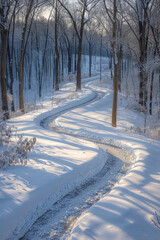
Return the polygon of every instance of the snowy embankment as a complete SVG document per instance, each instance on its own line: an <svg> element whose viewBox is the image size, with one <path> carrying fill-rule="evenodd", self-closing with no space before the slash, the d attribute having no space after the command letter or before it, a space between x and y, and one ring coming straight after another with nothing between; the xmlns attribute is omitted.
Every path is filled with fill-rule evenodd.
<svg viewBox="0 0 160 240"><path fill-rule="evenodd" d="M139 114L126 110L119 100L118 113L118 129L110 127L112 98L112 94L110 90L94 87L100 91L104 91L107 95L100 100L85 107L70 111L59 118L56 122L58 130L77 135L93 140L93 139L105 142L122 148L129 154L134 163L130 172L117 183L111 192L82 216L75 225L73 230L69 238L78 240L81 239L110 239L155 240L159 240L160 232L151 222L156 210L158 214L160 210L160 143L143 137L122 131L122 129L130 127L143 120ZM27 166L19 166L11 167L5 171L0 170L1 179L0 198L1 196L0 209L0 233L1 239L17 239L22 236L35 220L39 216L52 204L85 180L98 172L104 166L105 153L93 143L85 140L49 131L40 127L40 122L49 115L54 114L70 106L77 105L94 98L94 93L90 91L78 92L79 99L66 102L70 95L75 95L67 88L63 91L59 91L55 97L60 104L59 106L53 108L53 101L49 100L43 103L43 108L14 119L10 122L18 128L18 133L30 137L37 137L37 145L34 152L30 153Z"/></svg>
<svg viewBox="0 0 160 240"><path fill-rule="evenodd" d="M22 134L26 137L37 137L37 144L35 150L29 154L29 157L27 166L17 166L11 167L6 170L0 170L0 239L19 239L25 233L38 217L42 215L49 207L52 204L62 197L74 188L98 172L102 168L105 163L106 154L103 150L98 148L95 144L84 140L76 140L69 136L64 136L61 134L51 132L40 127L40 122L45 118L62 110L82 103L94 98L94 93L88 90L78 92L76 97L72 87L69 87L62 90L57 93L52 100L49 99L44 102L42 108L11 120L10 123L14 125L17 129L17 134ZM53 107L53 102L56 98L57 106ZM75 97L79 99L71 99Z"/></svg>
<svg viewBox="0 0 160 240"><path fill-rule="evenodd" d="M119 102L118 110L118 129L110 128L112 94L108 89L108 94L101 100L86 107L74 110L62 116L56 120L57 130L62 132L66 132L74 135L78 135L90 139L96 139L100 141L112 144L120 147L129 153L134 163L129 173L118 182L110 193L103 199L90 208L86 213L82 215L75 224L71 234L68 238L72 240L91 240L95 239L112 240L144 240L160 240L160 231L151 221L154 217L155 211L159 216L160 212L160 143L156 141L137 135L134 135L123 131L120 129L129 126L136 125L136 120L143 121L141 117L137 118L139 114L125 109ZM84 126L82 131L80 126Z"/></svg>

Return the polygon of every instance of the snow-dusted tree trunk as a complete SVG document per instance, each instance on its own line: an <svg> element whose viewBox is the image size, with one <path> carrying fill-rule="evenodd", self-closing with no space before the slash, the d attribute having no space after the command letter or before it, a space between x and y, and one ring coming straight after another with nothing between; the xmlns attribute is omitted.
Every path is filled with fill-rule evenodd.
<svg viewBox="0 0 160 240"><path fill-rule="evenodd" d="M73 37L72 40L70 39L66 31L64 30L66 29L63 30L64 42L66 46L67 51L67 55L68 59L67 58L68 65L67 63L68 67L67 65L68 69L68 76L72 71L72 43Z"/></svg>
<svg viewBox="0 0 160 240"><path fill-rule="evenodd" d="M89 21L86 26L85 36L88 43L88 47L89 61L89 77L93 76L92 75L92 58L93 48L94 38L96 31L97 26L96 25L96 24L92 22L94 21Z"/></svg>
<svg viewBox="0 0 160 240"><path fill-rule="evenodd" d="M4 111L4 116L7 120L9 117L8 106L7 95L6 78L6 62L7 44L7 39L8 31L7 20L8 10L9 12L10 1L8 1L0 0L0 22L1 40L2 44L1 51L1 70L0 74L1 80L1 93L2 107L2 111Z"/></svg>
<svg viewBox="0 0 160 240"><path fill-rule="evenodd" d="M146 109L147 103L147 76L146 72L145 65L147 61L147 47L148 41L147 26L147 22L145 8L148 6L142 0L138 0L136 1L138 17L139 35L139 46L140 54L139 58L140 64L140 79L139 98L139 103L144 106L145 106ZM145 1L148 2L150 1Z"/></svg>
<svg viewBox="0 0 160 240"><path fill-rule="evenodd" d="M24 114L24 105L23 92L24 70L24 62L25 46L26 34L27 30L29 17L31 13L34 1L35 0L31 0L30 2L29 0L29 4L27 8L27 12L26 12L24 25L22 34L21 45L20 55L19 68L19 108Z"/></svg>
<svg viewBox="0 0 160 240"><path fill-rule="evenodd" d="M117 104L118 86L118 66L117 49L116 43L117 41L116 37L117 27L117 0L114 0L113 3L113 13L112 30L112 51L113 57L114 69L113 86L113 96L112 113L112 126L115 127L116 127L117 123Z"/></svg>
<svg viewBox="0 0 160 240"><path fill-rule="evenodd" d="M59 19L58 6L58 0L56 0L55 5L55 33L54 38L55 36L55 42L54 40L55 44L54 43L55 47L55 52L56 56L55 63L55 72L56 76L55 83L55 90L59 90L59 53L58 38L58 29L59 21L58 23Z"/></svg>
<svg viewBox="0 0 160 240"><path fill-rule="evenodd" d="M117 40L118 42L117 35L117 0L113 0L113 7L112 11L110 11L109 10L106 3L106 0L104 0L104 4L106 12L108 15L111 21L112 25L112 38L111 43L113 59L113 66L114 70L113 77L113 96L112 113L112 126L115 127L117 126L117 106L118 88L118 64L119 66L118 59L119 61L118 52L118 47ZM111 13L112 12L112 15Z"/></svg>
<svg viewBox="0 0 160 240"><path fill-rule="evenodd" d="M15 29L16 14L16 10L19 0L15 0L15 3L12 15L10 20L8 36L7 47L8 59L9 63L9 67L10 83L9 85L10 93L12 96L11 107L11 111L15 112L14 100L13 91L14 75L13 70L13 66L14 58L13 60L14 54L14 45ZM10 45L10 40L9 35L11 31L10 30L12 24L13 26L13 27L11 35L11 43Z"/></svg>

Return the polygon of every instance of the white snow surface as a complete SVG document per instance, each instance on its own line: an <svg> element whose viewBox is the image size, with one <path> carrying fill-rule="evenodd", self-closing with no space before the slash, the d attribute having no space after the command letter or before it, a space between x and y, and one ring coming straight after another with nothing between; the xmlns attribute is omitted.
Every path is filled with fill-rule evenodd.
<svg viewBox="0 0 160 240"><path fill-rule="evenodd" d="M120 147L130 154L131 160L135 162L127 175L121 179L107 196L92 207L78 219L68 239L97 239L122 240L129 239L140 240L144 239L151 240L160 240L160 232L151 221L155 212L160 213L160 143L156 141L137 135L134 135L124 131L124 128L128 128L137 125L144 120L137 113L124 109L125 101L121 104L122 95L119 99L118 124L118 128L112 128L110 123L111 117L112 91L108 89L104 89L95 82L94 87L92 82L91 86L96 90L105 92L107 94L102 99L87 106L73 110L63 115L56 120L56 127L61 131L100 141L109 143ZM75 138L71 136L47 130L40 127L40 122L46 117L70 106L74 106L85 101L93 98L94 94L91 90L85 89L77 93L77 96L73 93L73 87L70 83L69 85L57 93L53 99L46 98L42 105L41 109L29 113L11 120L10 123L17 127L18 134L23 134L24 136L37 138L37 144L34 151L30 152L27 166L17 166L11 167L6 170L0 170L0 239L18 239L26 232L36 219L46 211L48 207L74 188L98 172L104 166L104 151L95 144L86 140ZM57 107L54 102L58 103ZM70 98L79 97L76 99Z"/></svg>

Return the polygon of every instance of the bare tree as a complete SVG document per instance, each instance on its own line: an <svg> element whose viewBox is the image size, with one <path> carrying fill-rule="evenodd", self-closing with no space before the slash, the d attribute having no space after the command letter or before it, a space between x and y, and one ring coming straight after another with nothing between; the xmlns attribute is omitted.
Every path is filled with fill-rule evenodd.
<svg viewBox="0 0 160 240"><path fill-rule="evenodd" d="M92 73L92 59L93 45L95 41L95 37L97 33L96 30L98 26L96 22L95 24L95 21L91 21L93 20L89 21L86 25L85 30L85 35L88 45L89 62L89 77L91 77Z"/></svg>
<svg viewBox="0 0 160 240"><path fill-rule="evenodd" d="M29 17L31 13L34 1L35 0L32 0L28 2L25 18L23 30L22 34L21 47L20 53L19 70L19 108L24 114L24 106L23 91L24 69L24 61L25 47L25 43L27 30Z"/></svg>
<svg viewBox="0 0 160 240"><path fill-rule="evenodd" d="M148 79L146 69L147 58L147 54L149 39L149 26L147 18L147 12L151 10L150 9L152 6L152 1L154 0L137 0L132 2L127 0L124 0L125 2L131 10L131 12L133 12L132 16L128 16L126 10L123 14L123 10L122 12L124 19L130 28L136 39L138 43L139 49L138 58L139 56L139 77L140 81L139 86L139 102L145 109L146 112L147 108L147 96L148 94L147 89L147 85Z"/></svg>
<svg viewBox="0 0 160 240"><path fill-rule="evenodd" d="M15 29L15 25L16 17L17 12L19 12L21 8L22 7L17 5L19 5L19 0L15 0L15 3L13 9L12 14L10 18L8 33L7 49L9 65L10 82L9 87L10 93L12 96L11 107L11 111L13 111L14 113L15 109L14 103L13 88L14 79L13 68L14 46ZM12 33L11 30L11 25L13 26L12 29ZM11 41L10 38L10 34L11 36ZM18 10L17 8L18 6Z"/></svg>
<svg viewBox="0 0 160 240"><path fill-rule="evenodd" d="M79 8L78 10L79 14L78 21L77 20L64 2L60 0L58 0L68 14L73 24L78 40L78 52L77 71L77 83L76 88L77 90L81 89L81 65L82 47L83 37L84 27L86 23L90 20L90 14L91 10L95 7L98 2L98 0L78 0L78 4Z"/></svg>
<svg viewBox="0 0 160 240"><path fill-rule="evenodd" d="M24 24L22 34L21 44L20 53L19 70L19 109L20 109L23 114L24 112L24 107L23 90L24 72L24 61L25 51L27 44L32 22L36 9L44 4L44 1L32 0L28 1L27 3L25 15ZM28 24L31 13L32 13L32 21L31 19L29 30L27 35L27 32Z"/></svg>
<svg viewBox="0 0 160 240"><path fill-rule="evenodd" d="M112 8L111 10L108 8L106 0L103 0L105 9L108 16L112 24L112 38L111 43L113 59L114 74L113 75L113 96L112 113L112 126L115 127L116 127L117 123L117 106L118 88L118 63L119 58L118 55L118 47L117 22L117 17L118 13L117 6L117 0L113 0L112 4Z"/></svg>
<svg viewBox="0 0 160 240"><path fill-rule="evenodd" d="M59 90L59 48L58 43L59 27L59 16L60 18L59 10L60 12L58 0L55 0L55 31L54 38L55 42L54 40L56 58L55 61L55 71L56 75L55 84L55 90Z"/></svg>
<svg viewBox="0 0 160 240"><path fill-rule="evenodd" d="M9 117L8 106L7 95L6 78L6 62L7 44L8 26L7 20L10 7L13 1L7 0L1 0L0 3L0 23L1 39L2 43L1 52L1 91L2 107L2 111L4 111L4 116L7 120Z"/></svg>

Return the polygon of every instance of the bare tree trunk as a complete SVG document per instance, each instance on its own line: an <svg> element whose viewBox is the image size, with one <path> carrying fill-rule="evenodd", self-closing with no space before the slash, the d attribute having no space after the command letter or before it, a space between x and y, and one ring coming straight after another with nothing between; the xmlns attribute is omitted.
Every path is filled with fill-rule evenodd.
<svg viewBox="0 0 160 240"><path fill-rule="evenodd" d="M72 69L72 49L70 41L66 33L64 31L64 38L67 50L67 63L68 71L68 75L71 73Z"/></svg>
<svg viewBox="0 0 160 240"><path fill-rule="evenodd" d="M62 78L61 81L64 81L64 57L63 46L61 46L61 59L62 63L61 68L61 74Z"/></svg>
<svg viewBox="0 0 160 240"><path fill-rule="evenodd" d="M30 56L31 58L29 66L29 70L28 83L28 89L31 89L31 83L32 71L33 57L33 33L31 33L31 40L29 41L31 41Z"/></svg>
<svg viewBox="0 0 160 240"><path fill-rule="evenodd" d="M1 30L1 38L2 42L1 55L1 91L2 107L2 111L4 111L4 119L8 119L9 117L8 107L7 94L6 80L5 76L6 70L6 56L7 40L7 34L8 34L6 29L2 29L4 30Z"/></svg>
<svg viewBox="0 0 160 240"><path fill-rule="evenodd" d="M69 46L67 52L68 50L68 75L71 71L72 73L72 57L70 48Z"/></svg>
<svg viewBox="0 0 160 240"><path fill-rule="evenodd" d="M112 126L115 127L117 126L117 105L118 89L118 65L116 64L114 64L114 70L113 85L113 97L112 112Z"/></svg>
<svg viewBox="0 0 160 240"><path fill-rule="evenodd" d="M100 82L102 79L102 34L101 34L100 47Z"/></svg>
<svg viewBox="0 0 160 240"><path fill-rule="evenodd" d="M55 65L56 77L55 90L59 90L59 56L58 41L58 4L57 0L56 0L55 13L55 50L56 56Z"/></svg>
<svg viewBox="0 0 160 240"><path fill-rule="evenodd" d="M80 90L81 88L81 65L82 49L83 34L84 28L84 22L85 10L86 12L85 6L82 13L81 21L80 34L78 36L79 43L77 44L79 44L78 47L78 55L77 70L77 83L76 90Z"/></svg>
<svg viewBox="0 0 160 240"><path fill-rule="evenodd" d="M11 111L15 111L14 101L13 90L14 77L13 70L13 65L14 49L14 43L15 27L16 13L16 9L18 2L18 0L16 0L15 3L14 9L12 15L10 25L11 27L12 20L13 18L13 27L11 39L11 47L10 49L9 35L8 38L8 44L7 49L8 53L9 65L10 81L10 92L12 96L11 107ZM10 31L10 26L9 28L9 33Z"/></svg>
<svg viewBox="0 0 160 240"><path fill-rule="evenodd" d="M45 38L44 49L42 59L42 64L40 69L40 60L38 56L38 60L39 74L39 98L41 98L42 94L42 89L43 77L45 69L45 59L46 55L47 47L49 32L49 23L52 12L52 10L51 10L47 23L47 30ZM40 43L38 46L38 39L37 26L36 28L36 38L37 52L40 53L40 45L39 47Z"/></svg>
<svg viewBox="0 0 160 240"><path fill-rule="evenodd" d="M55 71L55 50L53 53L53 89L55 89L55 73L54 75Z"/></svg>
<svg viewBox="0 0 160 240"><path fill-rule="evenodd" d="M152 108L153 102L152 104L153 100L153 89L154 75L154 69L152 72L151 78L150 91L150 101L149 112L151 116L152 114Z"/></svg>
<svg viewBox="0 0 160 240"><path fill-rule="evenodd" d="M74 55L74 73L76 73L77 69L77 54L76 47L77 49L76 39L76 35L75 37L74 40L75 38L74 45L74 52L75 50Z"/></svg>
<svg viewBox="0 0 160 240"><path fill-rule="evenodd" d="M9 66L10 80L10 86L9 90L10 88L10 93L12 96L11 107L11 111L15 112L13 111L15 111L14 104L13 89L14 76L13 73L13 54L11 57L9 46L9 39L8 41L8 49L7 47L8 54ZM11 51L12 53L12 48Z"/></svg>
<svg viewBox="0 0 160 240"><path fill-rule="evenodd" d="M142 20L139 15L139 23L138 21L139 27L139 45L140 55L139 59L140 63L140 76L139 93L139 104L140 104L145 107L145 111L146 110L147 104L147 76L146 72L145 67L147 56L147 46L148 42L147 29L147 25L146 18L147 18L145 10L144 11L143 6L140 7L136 9L141 9L138 11L142 11L139 13L142 14L143 18Z"/></svg>
<svg viewBox="0 0 160 240"><path fill-rule="evenodd" d="M121 43L118 55L118 89L121 93L121 88L122 74L122 67L123 59L122 61L123 53L122 45Z"/></svg>
<svg viewBox="0 0 160 240"><path fill-rule="evenodd" d="M112 25L113 23L112 34L112 49L113 57L114 69L113 86L113 97L112 114L112 126L115 127L117 126L117 104L118 86L118 62L116 44L117 38L116 40L117 23L116 19L117 17L117 4L116 0L114 0L113 5L113 20Z"/></svg>
<svg viewBox="0 0 160 240"><path fill-rule="evenodd" d="M27 10L27 13L26 13L24 26L22 34L21 49L20 57L19 68L19 109L20 109L23 114L24 112L24 107L23 92L24 70L24 61L25 45L25 40L26 34L28 23L29 16L31 12L33 3L33 0L31 0L30 4Z"/></svg>
<svg viewBox="0 0 160 240"><path fill-rule="evenodd" d="M80 38L79 41L78 54L77 69L77 81L76 90L80 90L81 88L81 62L82 48L82 38Z"/></svg>
<svg viewBox="0 0 160 240"><path fill-rule="evenodd" d="M89 77L91 77L92 73L92 44L93 43L89 42Z"/></svg>
<svg viewBox="0 0 160 240"><path fill-rule="evenodd" d="M35 25L36 27L36 49L38 54L37 58L37 62L36 66L37 66L36 72L37 72L36 76L38 81L38 87L39 85L38 90L39 94L39 98L41 98L42 94L42 87L41 74L40 59L40 48L39 46L40 42L39 44L38 34L37 25Z"/></svg>

